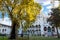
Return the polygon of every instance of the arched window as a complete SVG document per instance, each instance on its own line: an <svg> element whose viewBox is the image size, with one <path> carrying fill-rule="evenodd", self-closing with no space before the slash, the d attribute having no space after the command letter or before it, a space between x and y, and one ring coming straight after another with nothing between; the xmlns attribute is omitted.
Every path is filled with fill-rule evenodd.
<svg viewBox="0 0 60 40"><path fill-rule="evenodd" d="M34 28L34 25L30 26L33 28Z"/></svg>
<svg viewBox="0 0 60 40"><path fill-rule="evenodd" d="M39 26L38 24L39 28L41 28L40 24Z"/></svg>
<svg viewBox="0 0 60 40"><path fill-rule="evenodd" d="M41 31L40 28L39 31Z"/></svg>
<svg viewBox="0 0 60 40"><path fill-rule="evenodd" d="M51 27L48 27L48 32L51 32Z"/></svg>
<svg viewBox="0 0 60 40"><path fill-rule="evenodd" d="M35 26L38 27L38 25Z"/></svg>
<svg viewBox="0 0 60 40"><path fill-rule="evenodd" d="M44 27L44 31L47 31L47 27Z"/></svg>
<svg viewBox="0 0 60 40"><path fill-rule="evenodd" d="M29 30L26 31L29 32Z"/></svg>
<svg viewBox="0 0 60 40"><path fill-rule="evenodd" d="M6 29L2 29L2 32L6 32Z"/></svg>
<svg viewBox="0 0 60 40"><path fill-rule="evenodd" d="M37 29L36 32L38 31Z"/></svg>
<svg viewBox="0 0 60 40"><path fill-rule="evenodd" d="M52 26L52 31L55 32L55 28L53 27Z"/></svg>
<svg viewBox="0 0 60 40"><path fill-rule="evenodd" d="M5 30L6 32L6 29Z"/></svg>
<svg viewBox="0 0 60 40"><path fill-rule="evenodd" d="M4 29L2 29L2 32L4 32Z"/></svg>

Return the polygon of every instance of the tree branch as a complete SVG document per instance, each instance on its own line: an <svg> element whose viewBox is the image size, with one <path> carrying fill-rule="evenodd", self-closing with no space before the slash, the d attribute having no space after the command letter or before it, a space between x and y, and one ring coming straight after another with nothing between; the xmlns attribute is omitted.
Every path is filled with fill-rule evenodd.
<svg viewBox="0 0 60 40"><path fill-rule="evenodd" d="M11 19L13 18L12 12L10 12L9 8L5 1L4 0L5 7L6 7L8 12Z"/></svg>

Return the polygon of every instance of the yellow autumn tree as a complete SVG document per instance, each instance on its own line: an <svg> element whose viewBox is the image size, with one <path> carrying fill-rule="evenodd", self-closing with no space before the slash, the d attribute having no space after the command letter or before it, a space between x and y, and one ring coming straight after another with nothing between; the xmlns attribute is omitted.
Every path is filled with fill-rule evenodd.
<svg viewBox="0 0 60 40"><path fill-rule="evenodd" d="M3 17L6 12L11 20L12 24L11 28L12 30L11 29L11 34L10 38L13 39L15 39L17 35L15 34L17 34L17 30L20 26L20 24L22 21L23 19L25 22L23 29L24 27L24 29L28 28L30 24L31 24L35 21L36 17L40 12L41 8L41 5L37 3L34 2L34 0L0 0L0 12L1 10Z"/></svg>

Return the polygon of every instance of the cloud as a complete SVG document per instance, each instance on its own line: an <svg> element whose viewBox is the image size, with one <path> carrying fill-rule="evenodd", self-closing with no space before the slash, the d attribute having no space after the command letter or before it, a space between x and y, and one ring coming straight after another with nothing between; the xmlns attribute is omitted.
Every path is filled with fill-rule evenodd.
<svg viewBox="0 0 60 40"><path fill-rule="evenodd" d="M47 2L46 4L48 4L52 1L50 0L33 0L38 3ZM49 1L49 2L48 3L48 1Z"/></svg>
<svg viewBox="0 0 60 40"><path fill-rule="evenodd" d="M59 5L59 1L55 1L54 3L54 7L58 7Z"/></svg>
<svg viewBox="0 0 60 40"><path fill-rule="evenodd" d="M0 18L0 23L3 24L11 26L11 20L7 17L3 18L5 19Z"/></svg>
<svg viewBox="0 0 60 40"><path fill-rule="evenodd" d="M48 6L47 9L51 9L52 7L53 6Z"/></svg>
<svg viewBox="0 0 60 40"><path fill-rule="evenodd" d="M44 4L45 6L51 4L50 1L45 1L47 2L43 2L43 6Z"/></svg>

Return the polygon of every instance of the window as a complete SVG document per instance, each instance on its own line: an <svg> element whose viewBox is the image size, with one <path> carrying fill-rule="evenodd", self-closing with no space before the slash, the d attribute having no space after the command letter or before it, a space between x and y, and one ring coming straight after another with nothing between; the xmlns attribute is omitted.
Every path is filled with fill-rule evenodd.
<svg viewBox="0 0 60 40"><path fill-rule="evenodd" d="M48 32L51 32L51 27L48 27Z"/></svg>
<svg viewBox="0 0 60 40"><path fill-rule="evenodd" d="M1 25L0 25L1 28L3 26Z"/></svg>
<svg viewBox="0 0 60 40"><path fill-rule="evenodd" d="M6 30L7 29L2 29L2 32L5 32Z"/></svg>
<svg viewBox="0 0 60 40"><path fill-rule="evenodd" d="M40 28L39 31L41 31Z"/></svg>
<svg viewBox="0 0 60 40"><path fill-rule="evenodd" d="M52 31L55 32L55 28L53 27L52 26Z"/></svg>
<svg viewBox="0 0 60 40"><path fill-rule="evenodd" d="M35 26L38 27L38 25Z"/></svg>
<svg viewBox="0 0 60 40"><path fill-rule="evenodd" d="M40 28L41 28L40 24L39 27Z"/></svg>
<svg viewBox="0 0 60 40"><path fill-rule="evenodd" d="M34 28L34 25L31 26Z"/></svg>
<svg viewBox="0 0 60 40"><path fill-rule="evenodd" d="M37 29L36 31L38 31Z"/></svg>
<svg viewBox="0 0 60 40"><path fill-rule="evenodd" d="M6 32L6 29L5 30Z"/></svg>
<svg viewBox="0 0 60 40"><path fill-rule="evenodd" d="M47 31L47 27L44 27L44 31Z"/></svg>
<svg viewBox="0 0 60 40"><path fill-rule="evenodd" d="M4 29L2 29L2 32L4 32Z"/></svg>

